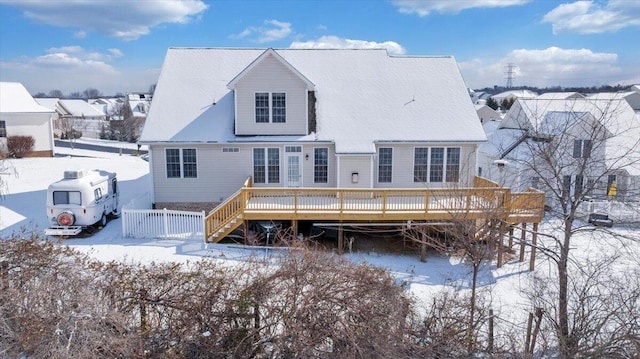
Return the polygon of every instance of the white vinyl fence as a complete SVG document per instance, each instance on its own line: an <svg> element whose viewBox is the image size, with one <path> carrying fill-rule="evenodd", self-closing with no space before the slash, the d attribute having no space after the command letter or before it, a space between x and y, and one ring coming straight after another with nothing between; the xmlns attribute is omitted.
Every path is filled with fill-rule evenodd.
<svg viewBox="0 0 640 359"><path fill-rule="evenodd" d="M629 203L613 201L586 201L581 203L578 209L578 213L583 216L588 217L588 215L592 213L605 214L616 223L640 223L640 202L633 202Z"/></svg>
<svg viewBox="0 0 640 359"><path fill-rule="evenodd" d="M133 200L123 207L122 212L122 234L124 238L151 238L174 239L205 239L204 229L205 211L199 212L179 211L163 209L162 210L144 209L150 207L150 200L147 200L148 193Z"/></svg>

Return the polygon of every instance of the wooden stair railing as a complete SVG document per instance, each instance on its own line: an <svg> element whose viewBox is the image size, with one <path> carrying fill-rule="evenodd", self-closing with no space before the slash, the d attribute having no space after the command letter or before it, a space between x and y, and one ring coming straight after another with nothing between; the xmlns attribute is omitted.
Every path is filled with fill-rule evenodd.
<svg viewBox="0 0 640 359"><path fill-rule="evenodd" d="M246 192L240 189L226 200L213 209L205 218L205 238L206 242L218 242L237 228L243 223L243 212L247 202ZM251 187L251 177L243 184L243 188Z"/></svg>

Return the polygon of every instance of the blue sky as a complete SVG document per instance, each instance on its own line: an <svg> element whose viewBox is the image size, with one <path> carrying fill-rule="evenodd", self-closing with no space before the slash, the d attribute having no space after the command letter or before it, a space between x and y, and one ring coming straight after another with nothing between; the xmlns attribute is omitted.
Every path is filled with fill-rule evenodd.
<svg viewBox="0 0 640 359"><path fill-rule="evenodd" d="M240 0L206 1L194 0L0 0L0 81L20 81L33 94L57 89L67 94L95 87L105 95L146 90L156 82L168 47L333 48L385 47L392 55L453 55L458 62L467 86L474 88L506 84L506 64L515 64L513 85L548 86L591 86L640 83L640 0L553 1L539 0L300 0L296 1Z"/></svg>

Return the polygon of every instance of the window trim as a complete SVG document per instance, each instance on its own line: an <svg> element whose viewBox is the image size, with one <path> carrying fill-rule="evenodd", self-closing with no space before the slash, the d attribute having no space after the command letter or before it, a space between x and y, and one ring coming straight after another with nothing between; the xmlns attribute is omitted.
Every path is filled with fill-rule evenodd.
<svg viewBox="0 0 640 359"><path fill-rule="evenodd" d="M287 117L288 97L286 91L255 91L254 94L254 123L287 123ZM267 107L258 107L258 103L257 99L258 95L267 95ZM276 107L274 102L276 101L273 95L282 95L284 98L284 103L283 107ZM265 122L262 118L263 114L260 114L261 121L258 121L258 109L260 108L262 110L266 108L267 112L267 118ZM275 114L276 110L280 109L283 111L283 114Z"/></svg>
<svg viewBox="0 0 640 359"><path fill-rule="evenodd" d="M379 147L378 150L378 183L393 183L393 147ZM388 158L389 162L387 163L382 163L383 157L383 153L382 155L383 150L389 150ZM383 179L383 173L385 176Z"/></svg>
<svg viewBox="0 0 640 359"><path fill-rule="evenodd" d="M170 179L194 179L198 178L198 153L197 148L193 147L189 147L187 148L165 148L165 178ZM177 150L178 152L177 162L171 162L172 165L177 165L178 166L177 170L178 174L177 176L169 176L169 162L167 157L169 150ZM184 150L194 150L194 162L185 162L184 155ZM193 165L195 170L195 176L185 176L185 165Z"/></svg>
<svg viewBox="0 0 640 359"><path fill-rule="evenodd" d="M254 147L252 150L252 169L253 183L268 184L277 184L281 183L281 173L282 167L280 162L282 158L279 147ZM270 167L275 165L270 163L269 154L275 152L272 150L275 150L277 154L277 173L270 172ZM256 151L262 152L263 156L264 163L256 166ZM256 180L256 174L258 169L261 171L264 177L264 181L260 180ZM276 178L272 178L273 174Z"/></svg>
<svg viewBox="0 0 640 359"><path fill-rule="evenodd" d="M329 183L329 147L318 147L314 149L314 183ZM319 163L319 158L318 154L321 149L326 153L325 158L325 164Z"/></svg>
<svg viewBox="0 0 640 359"><path fill-rule="evenodd" d="M441 146L415 146L413 152L413 183L459 183L461 178L461 173L462 147L453 146L449 147ZM418 176L418 163L416 162L418 158L417 154L418 150L422 150L426 163L420 163L420 172L424 177ZM441 163L434 163L434 149L442 150ZM457 165L449 162L454 159L451 157L453 152L458 152L457 159ZM455 165L455 168L451 167Z"/></svg>

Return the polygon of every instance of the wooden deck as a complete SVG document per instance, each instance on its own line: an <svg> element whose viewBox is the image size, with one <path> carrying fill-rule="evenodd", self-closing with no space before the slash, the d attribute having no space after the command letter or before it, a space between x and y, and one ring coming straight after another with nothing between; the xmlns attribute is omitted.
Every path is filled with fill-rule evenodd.
<svg viewBox="0 0 640 359"><path fill-rule="evenodd" d="M288 220L371 221L398 222L415 221L498 218L513 223L539 223L544 215L544 193L533 189L520 193L511 193L510 188L505 188L483 178L475 177L474 187L466 188L436 189L349 189L287 188L261 188L253 187L249 178L240 190L209 213L205 220L206 241L217 242L233 231L245 221L256 220Z"/></svg>

